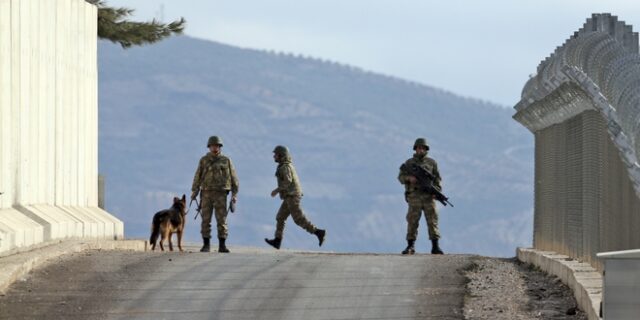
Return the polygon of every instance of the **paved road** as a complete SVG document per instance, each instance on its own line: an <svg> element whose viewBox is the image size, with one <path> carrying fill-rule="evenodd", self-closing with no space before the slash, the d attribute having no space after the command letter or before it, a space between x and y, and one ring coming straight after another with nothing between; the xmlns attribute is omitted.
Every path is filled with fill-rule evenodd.
<svg viewBox="0 0 640 320"><path fill-rule="evenodd" d="M5 296L0 297L0 318L21 319L213 319L417 319L463 319L462 307L465 290L465 278L457 271L471 263L473 256L451 255L440 256L418 255L409 257L397 255L355 255L281 252L254 250L236 250L233 254L169 253L142 253L110 251L80 253L65 257L12 286Z"/></svg>

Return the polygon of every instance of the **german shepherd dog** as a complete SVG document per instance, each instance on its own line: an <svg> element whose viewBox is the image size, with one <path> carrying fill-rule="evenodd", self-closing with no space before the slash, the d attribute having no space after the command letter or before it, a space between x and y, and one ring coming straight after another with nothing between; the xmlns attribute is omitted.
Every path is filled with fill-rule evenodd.
<svg viewBox="0 0 640 320"><path fill-rule="evenodd" d="M186 203L186 195L183 194L182 199L174 197L172 207L168 209L157 212L154 216L152 221L150 241L151 249L154 250L159 236L161 236L160 243L160 249L164 251L163 241L168 240L169 246L169 250L173 252L173 247L171 238L173 233L177 233L178 247L181 253L183 250L181 245L186 219L187 210Z"/></svg>

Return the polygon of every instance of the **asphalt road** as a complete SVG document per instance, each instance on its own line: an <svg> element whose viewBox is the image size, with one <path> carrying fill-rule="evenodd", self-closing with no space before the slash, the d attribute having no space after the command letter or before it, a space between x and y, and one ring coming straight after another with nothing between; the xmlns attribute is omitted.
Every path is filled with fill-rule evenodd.
<svg viewBox="0 0 640 320"><path fill-rule="evenodd" d="M453 255L435 256L365 255L280 252L265 250L239 249L230 254L174 253L145 253L109 251L79 253L64 257L46 267L32 273L26 278L15 283L5 295L0 297L0 318L7 319L280 319L463 319L462 309L465 292L465 279L459 270L471 263L473 256Z"/></svg>

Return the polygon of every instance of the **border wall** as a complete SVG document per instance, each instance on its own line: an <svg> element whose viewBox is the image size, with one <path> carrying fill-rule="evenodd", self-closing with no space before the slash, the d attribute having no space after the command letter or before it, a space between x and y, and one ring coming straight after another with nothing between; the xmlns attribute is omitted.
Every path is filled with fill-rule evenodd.
<svg viewBox="0 0 640 320"><path fill-rule="evenodd" d="M523 90L521 101L516 105L514 118L530 130L535 136L535 174L534 249L557 252L587 262L602 272L603 266L596 256L598 252L640 248L640 168L638 161L640 146L640 58L638 52L638 34L628 25L609 14L594 14L585 24L538 66L536 75L529 79Z"/></svg>
<svg viewBox="0 0 640 320"><path fill-rule="evenodd" d="M0 193L0 256L26 247L66 238L96 238L115 239L123 237L123 223L98 207L98 134L97 77L97 8L83 0L0 0Z"/></svg>

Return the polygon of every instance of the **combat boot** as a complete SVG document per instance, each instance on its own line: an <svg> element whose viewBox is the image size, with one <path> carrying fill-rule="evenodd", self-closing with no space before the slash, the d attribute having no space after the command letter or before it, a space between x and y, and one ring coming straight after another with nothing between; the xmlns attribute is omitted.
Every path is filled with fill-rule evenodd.
<svg viewBox="0 0 640 320"><path fill-rule="evenodd" d="M276 249L280 249L282 239L280 238L269 239L265 238L264 241Z"/></svg>
<svg viewBox="0 0 640 320"><path fill-rule="evenodd" d="M438 241L438 239L433 239L431 240L432 244L432 247L431 254L443 254L443 252L439 246Z"/></svg>
<svg viewBox="0 0 640 320"><path fill-rule="evenodd" d="M210 238L203 238L203 246L200 250L200 252L210 252Z"/></svg>
<svg viewBox="0 0 640 320"><path fill-rule="evenodd" d="M319 246L322 246L323 243L325 238L326 232L326 230L322 229L316 229L316 230L314 233L317 237L319 241Z"/></svg>
<svg viewBox="0 0 640 320"><path fill-rule="evenodd" d="M219 247L218 252L223 253L228 253L230 252L228 248L227 248L225 244L226 240L227 239L219 238Z"/></svg>
<svg viewBox="0 0 640 320"><path fill-rule="evenodd" d="M411 255L415 254L415 240L407 240L408 245L407 246L402 252L402 254L407 255Z"/></svg>

